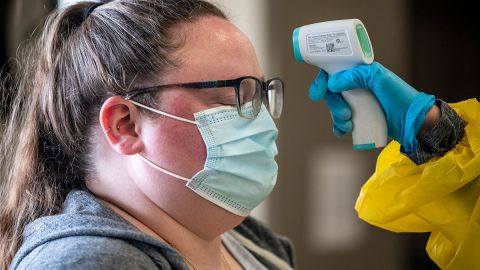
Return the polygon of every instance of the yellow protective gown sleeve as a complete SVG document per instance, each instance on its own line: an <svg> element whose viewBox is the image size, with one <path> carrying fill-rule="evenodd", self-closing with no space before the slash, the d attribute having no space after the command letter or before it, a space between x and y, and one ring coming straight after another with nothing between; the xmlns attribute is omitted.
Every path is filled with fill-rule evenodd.
<svg viewBox="0 0 480 270"><path fill-rule="evenodd" d="M427 163L417 166L407 157L401 154L398 142L391 142L379 155L375 172L362 188L355 207L360 218L373 225L396 232L431 232L426 248L429 255L434 262L443 269L456 270L465 270L480 269L480 107L476 98L450 105L467 123L464 137L455 147L443 156L433 158Z"/></svg>

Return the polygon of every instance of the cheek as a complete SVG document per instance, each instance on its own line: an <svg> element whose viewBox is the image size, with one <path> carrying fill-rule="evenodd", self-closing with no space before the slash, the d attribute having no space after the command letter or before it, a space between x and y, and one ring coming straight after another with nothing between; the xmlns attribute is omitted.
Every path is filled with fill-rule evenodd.
<svg viewBox="0 0 480 270"><path fill-rule="evenodd" d="M194 173L203 168L206 156L206 152L205 145L197 126L191 124L180 122L181 123L176 123L171 126L169 132L165 132L164 143L164 147L170 148L173 153L172 160L177 156L183 161L190 163Z"/></svg>
<svg viewBox="0 0 480 270"><path fill-rule="evenodd" d="M190 178L204 167L206 155L206 148L200 133L196 125L180 121L164 116L160 116L159 118L152 121L152 127L146 135L149 142L145 148L145 154L152 159L161 167L185 177ZM174 115L193 120L193 113L185 110L175 110L173 105L164 107L164 110Z"/></svg>

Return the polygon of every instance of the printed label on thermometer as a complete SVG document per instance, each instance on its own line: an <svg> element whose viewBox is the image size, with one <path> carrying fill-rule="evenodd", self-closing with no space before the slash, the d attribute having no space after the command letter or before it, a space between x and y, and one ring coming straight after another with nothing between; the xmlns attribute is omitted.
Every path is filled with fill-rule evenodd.
<svg viewBox="0 0 480 270"><path fill-rule="evenodd" d="M307 47L308 53L312 54L335 55L352 55L352 51L346 30L340 30L338 31L324 32L320 33L310 34L306 36L307 42Z"/></svg>

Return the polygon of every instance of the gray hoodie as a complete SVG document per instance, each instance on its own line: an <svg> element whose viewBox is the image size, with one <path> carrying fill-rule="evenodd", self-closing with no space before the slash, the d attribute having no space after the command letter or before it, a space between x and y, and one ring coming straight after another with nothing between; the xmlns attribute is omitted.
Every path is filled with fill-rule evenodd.
<svg viewBox="0 0 480 270"><path fill-rule="evenodd" d="M24 231L23 242L10 267L11 270L32 269L147 269L188 269L187 265L180 254L170 246L145 234L119 216L109 208L104 206L90 193L86 191L77 190L69 193L64 203L63 212L57 215L42 217L27 225ZM235 239L233 245L241 245L248 255L268 269L293 269L293 253L291 244L286 238L276 235L257 221L249 217L229 234L228 239Z"/></svg>

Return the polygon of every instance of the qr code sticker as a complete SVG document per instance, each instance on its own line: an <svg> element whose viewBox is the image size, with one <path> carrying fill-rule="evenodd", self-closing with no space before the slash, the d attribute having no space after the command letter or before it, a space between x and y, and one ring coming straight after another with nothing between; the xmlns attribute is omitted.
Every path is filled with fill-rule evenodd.
<svg viewBox="0 0 480 270"><path fill-rule="evenodd" d="M328 43L327 42L326 47L327 52L335 52L334 43Z"/></svg>

